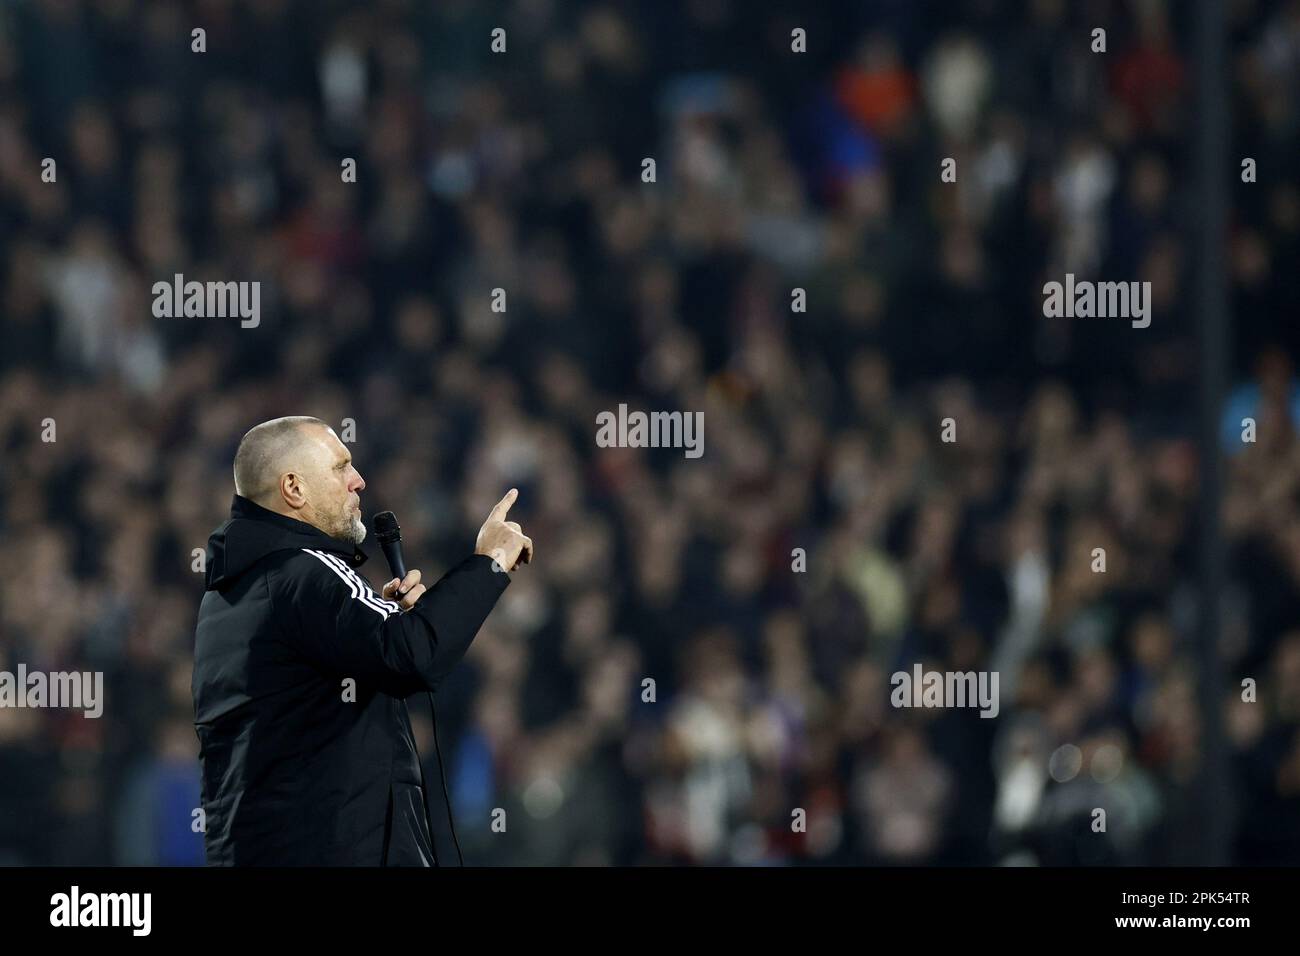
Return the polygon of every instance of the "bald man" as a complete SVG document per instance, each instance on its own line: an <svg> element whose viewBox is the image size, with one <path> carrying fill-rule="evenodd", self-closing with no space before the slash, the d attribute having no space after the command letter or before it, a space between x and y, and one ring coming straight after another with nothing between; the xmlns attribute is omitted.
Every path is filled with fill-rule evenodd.
<svg viewBox="0 0 1300 956"><path fill-rule="evenodd" d="M367 558L358 548L366 534L358 494L366 487L347 448L323 421L298 415L262 423L243 436L234 461L235 493L229 518L208 540L205 587L197 621L192 686L200 753L208 865L296 865L429 866L435 863L427 820L423 777L404 698L435 689L464 654L517 567L532 558L532 541L506 516L518 493L511 488L479 530L475 551L427 590L417 569L387 583L378 594L357 570Z"/></svg>

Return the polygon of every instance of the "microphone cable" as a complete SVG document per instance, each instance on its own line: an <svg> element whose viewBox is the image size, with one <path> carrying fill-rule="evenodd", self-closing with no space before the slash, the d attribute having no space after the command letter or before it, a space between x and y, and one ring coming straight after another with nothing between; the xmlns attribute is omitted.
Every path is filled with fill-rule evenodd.
<svg viewBox="0 0 1300 956"><path fill-rule="evenodd" d="M451 805L446 780L445 769L438 742L436 723L436 715L432 691L427 691L431 710L431 718L435 747L435 753L438 761L440 778L450 831L457 854L459 866L463 868L464 864L460 846L455 831ZM432 844L432 828L430 832Z"/></svg>
<svg viewBox="0 0 1300 956"><path fill-rule="evenodd" d="M441 755L436 726L436 711L432 691L426 691L429 702L433 735L440 779L449 827L457 855L459 866L463 868L464 864L462 853L455 830L443 759ZM423 804L435 866L440 866L437 856L434 834L428 802L428 791L423 772L423 759L416 759L419 766L423 796Z"/></svg>

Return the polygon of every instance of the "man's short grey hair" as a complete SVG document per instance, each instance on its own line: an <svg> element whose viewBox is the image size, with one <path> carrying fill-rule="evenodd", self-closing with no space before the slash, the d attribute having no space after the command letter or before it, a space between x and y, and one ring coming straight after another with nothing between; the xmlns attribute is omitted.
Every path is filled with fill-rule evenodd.
<svg viewBox="0 0 1300 956"><path fill-rule="evenodd" d="M238 447L234 461L234 478L236 494L262 505L274 495L280 475L287 471L286 462L307 436L305 426L314 425L329 428L326 422L312 416L286 416L259 424L245 433Z"/></svg>

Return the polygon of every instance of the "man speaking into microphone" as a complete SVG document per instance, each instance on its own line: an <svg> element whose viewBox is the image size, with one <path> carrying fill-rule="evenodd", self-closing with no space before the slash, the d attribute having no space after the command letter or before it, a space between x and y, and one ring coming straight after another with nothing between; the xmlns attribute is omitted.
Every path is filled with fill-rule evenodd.
<svg viewBox="0 0 1300 956"><path fill-rule="evenodd" d="M358 493L366 487L346 447L325 422L301 415L265 422L245 433L234 459L235 493L229 519L209 537L204 590L196 627L193 684L208 865L433 865L432 839L426 821L422 773L404 698L437 687L464 654L517 567L532 560L533 542L506 516L518 493L512 488L491 511L478 534L475 550L427 590L417 569L387 583L378 595L356 570L367 558L357 547L366 536Z"/></svg>

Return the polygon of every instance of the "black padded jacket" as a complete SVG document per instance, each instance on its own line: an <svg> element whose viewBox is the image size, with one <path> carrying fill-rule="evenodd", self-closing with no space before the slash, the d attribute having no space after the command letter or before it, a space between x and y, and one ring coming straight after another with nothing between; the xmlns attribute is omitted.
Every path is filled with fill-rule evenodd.
<svg viewBox="0 0 1300 956"><path fill-rule="evenodd" d="M303 522L275 513L235 494L229 519L208 538L205 587L196 625L192 687L200 755L206 853L208 865L432 865L433 851L424 814L422 776L405 697L436 688L463 655L510 580L487 556L472 555L451 569L406 612L378 595L356 570L367 558L362 551Z"/></svg>

